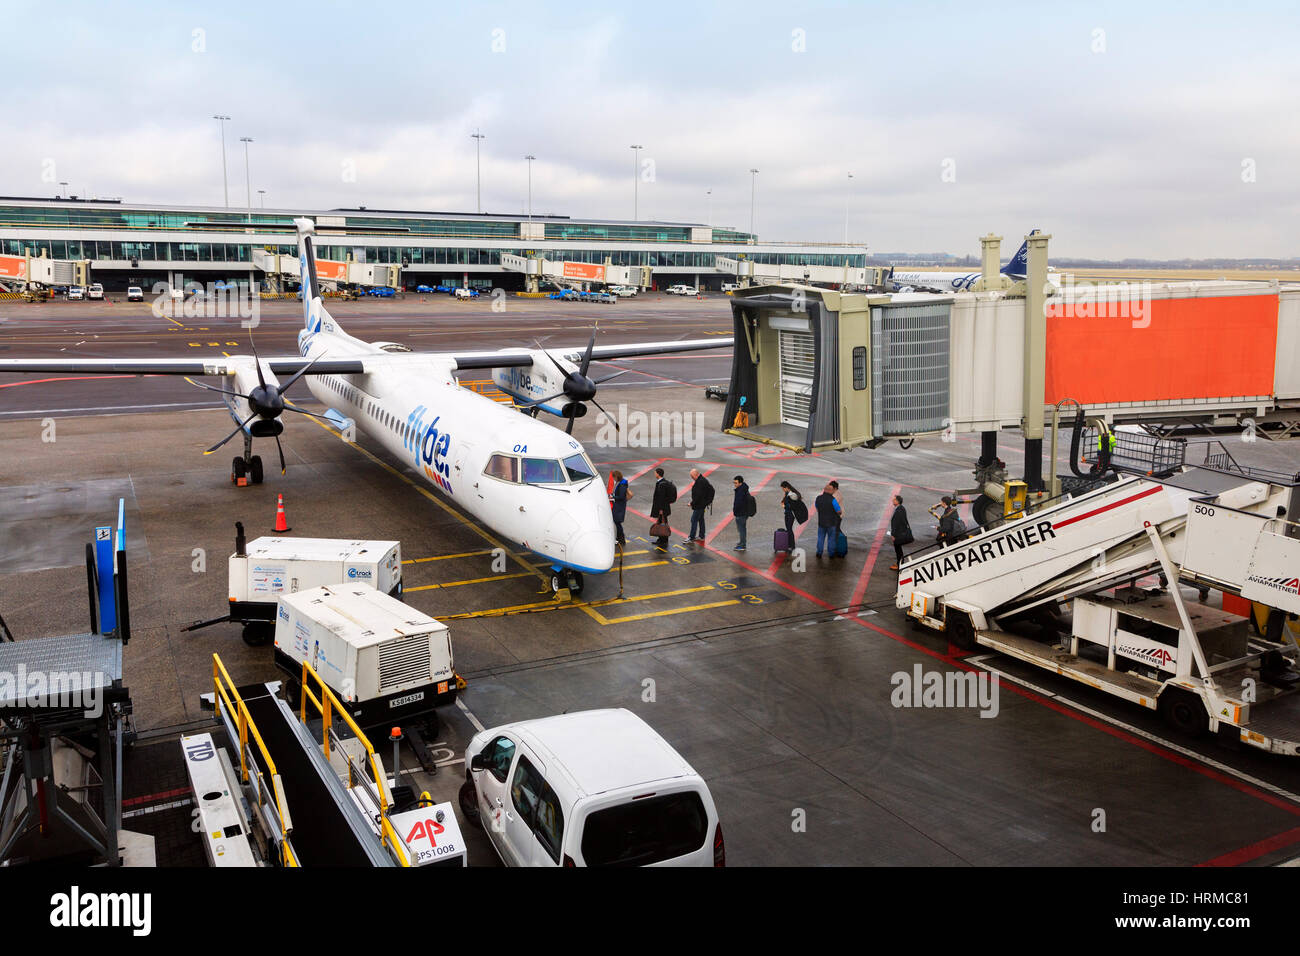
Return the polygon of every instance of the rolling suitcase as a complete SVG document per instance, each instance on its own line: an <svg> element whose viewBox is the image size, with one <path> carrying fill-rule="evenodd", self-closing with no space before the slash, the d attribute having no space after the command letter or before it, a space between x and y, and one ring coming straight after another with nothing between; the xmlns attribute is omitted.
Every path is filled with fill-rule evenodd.
<svg viewBox="0 0 1300 956"><path fill-rule="evenodd" d="M774 542L773 546L775 552L786 552L790 550L792 545L791 534L784 529L777 529L774 533Z"/></svg>
<svg viewBox="0 0 1300 956"><path fill-rule="evenodd" d="M834 557L841 558L846 556L848 548L847 538L841 530L837 529L834 547L832 553Z"/></svg>

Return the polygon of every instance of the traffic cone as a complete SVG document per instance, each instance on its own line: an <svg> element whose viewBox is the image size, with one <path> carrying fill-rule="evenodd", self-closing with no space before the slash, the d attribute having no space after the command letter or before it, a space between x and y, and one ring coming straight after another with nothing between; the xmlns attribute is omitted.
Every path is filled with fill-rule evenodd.
<svg viewBox="0 0 1300 956"><path fill-rule="evenodd" d="M274 530L277 533L286 533L291 530L287 524L287 520L284 507L283 494L278 494L277 512Z"/></svg>

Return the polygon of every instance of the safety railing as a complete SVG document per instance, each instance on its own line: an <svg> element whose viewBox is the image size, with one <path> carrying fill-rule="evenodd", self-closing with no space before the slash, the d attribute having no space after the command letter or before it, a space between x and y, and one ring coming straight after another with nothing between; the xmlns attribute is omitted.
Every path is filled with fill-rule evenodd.
<svg viewBox="0 0 1300 956"><path fill-rule="evenodd" d="M259 809L270 815L272 822L279 830L280 836L277 842L281 865L294 868L300 865L290 842L292 827L282 783L274 762L243 700L218 655L213 653L213 680L217 713L225 725L228 736L238 742L241 782L251 785ZM265 771L261 770L250 758L249 739L250 733L260 753ZM268 787L267 774L271 780Z"/></svg>
<svg viewBox="0 0 1300 956"><path fill-rule="evenodd" d="M1247 478L1285 485L1292 485L1300 483L1300 472L1284 472L1239 464L1223 442L1216 439L1204 442L1204 455L1202 467L1211 470L1240 475Z"/></svg>
<svg viewBox="0 0 1300 956"><path fill-rule="evenodd" d="M378 800L378 824L381 842L388 847L401 866L409 867L411 863L404 844L389 820L389 813L393 804L383 767L371 743L343 705L305 659L302 664L301 690L299 708L300 721L307 727L309 702L322 720L321 744L326 758L330 759L336 737L333 730L333 720L336 715L349 729L365 750L369 775L363 774L350 757L346 759L349 774L348 789L359 787L359 794L367 791L365 776L372 777ZM318 694L313 692L313 683Z"/></svg>
<svg viewBox="0 0 1300 956"><path fill-rule="evenodd" d="M1163 437L1137 432L1121 431L1110 431L1116 443L1110 457L1110 464L1117 469L1149 475L1171 475L1186 463L1186 439ZM1082 430L1081 453L1083 465L1097 465L1100 454L1098 447L1098 429L1090 425Z"/></svg>
<svg viewBox="0 0 1300 956"><path fill-rule="evenodd" d="M1050 497L1027 498L1025 509L1009 515L999 515L988 520L983 525L973 523L967 526L960 542L969 542L983 535L999 529L1006 525L1072 499L1076 495L1066 492L1059 495ZM942 551L946 548L956 546L959 542L948 543L936 541L921 546L904 554L903 561L907 562ZM939 520L932 509L927 512ZM958 505L968 502L961 500Z"/></svg>

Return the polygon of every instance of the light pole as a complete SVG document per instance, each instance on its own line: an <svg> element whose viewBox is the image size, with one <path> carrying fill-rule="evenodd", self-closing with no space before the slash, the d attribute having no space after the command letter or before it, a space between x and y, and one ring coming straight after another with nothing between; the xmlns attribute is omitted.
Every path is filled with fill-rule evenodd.
<svg viewBox="0 0 1300 956"><path fill-rule="evenodd" d="M481 140L486 136L477 130L470 136L476 140L476 200L477 210L481 215L481 159L480 161Z"/></svg>
<svg viewBox="0 0 1300 956"><path fill-rule="evenodd" d="M536 158L533 154L529 154L524 157L528 163L528 204L527 209L528 218L531 222L532 214L531 189L531 165Z"/></svg>
<svg viewBox="0 0 1300 956"><path fill-rule="evenodd" d="M638 197L639 181L639 151L645 147L641 145L634 144L629 147L634 151L634 222L639 219Z"/></svg>
<svg viewBox="0 0 1300 956"><path fill-rule="evenodd" d="M846 176L850 182L849 186L850 192L846 192L845 209L844 240L844 244L847 246L849 242L848 234L849 214L849 208L851 188L851 182L853 175L850 171Z"/></svg>
<svg viewBox="0 0 1300 956"><path fill-rule="evenodd" d="M68 182L60 182L60 186L62 187L63 198L66 198L67 194L67 188L69 184Z"/></svg>
<svg viewBox="0 0 1300 956"><path fill-rule="evenodd" d="M248 137L241 137L239 141L245 144L246 176L246 198L247 220L251 225L251 181L249 175L249 145L254 141Z"/></svg>
<svg viewBox="0 0 1300 956"><path fill-rule="evenodd" d="M259 189L258 192L259 192L260 208L264 209L265 205L264 198L266 193L266 189Z"/></svg>
<svg viewBox="0 0 1300 956"><path fill-rule="evenodd" d="M756 176L760 170L754 168L750 168L751 178L751 213L750 228L751 242L755 241L754 240L755 212Z"/></svg>
<svg viewBox="0 0 1300 956"><path fill-rule="evenodd" d="M706 195L708 198L708 217L706 225L712 226L712 190L710 189L706 191Z"/></svg>
<svg viewBox="0 0 1300 956"><path fill-rule="evenodd" d="M216 114L212 117L220 122L222 149L223 184L224 204L227 209L229 206L227 167L227 159L224 132L224 123L232 118L228 116L219 114Z"/></svg>

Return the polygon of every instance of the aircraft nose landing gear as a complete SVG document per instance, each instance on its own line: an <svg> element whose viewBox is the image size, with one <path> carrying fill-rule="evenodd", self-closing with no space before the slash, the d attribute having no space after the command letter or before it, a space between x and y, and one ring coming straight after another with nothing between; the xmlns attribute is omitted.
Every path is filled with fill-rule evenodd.
<svg viewBox="0 0 1300 956"><path fill-rule="evenodd" d="M251 454L252 437L245 432L244 439L245 448L243 457L235 457L232 461L231 482L239 486L244 486L248 484L261 484L263 480L263 466L260 456Z"/></svg>
<svg viewBox="0 0 1300 956"><path fill-rule="evenodd" d="M571 597L577 597L582 593L584 581L582 573L568 568L552 568L551 587L553 593L558 595L561 590L567 590Z"/></svg>

